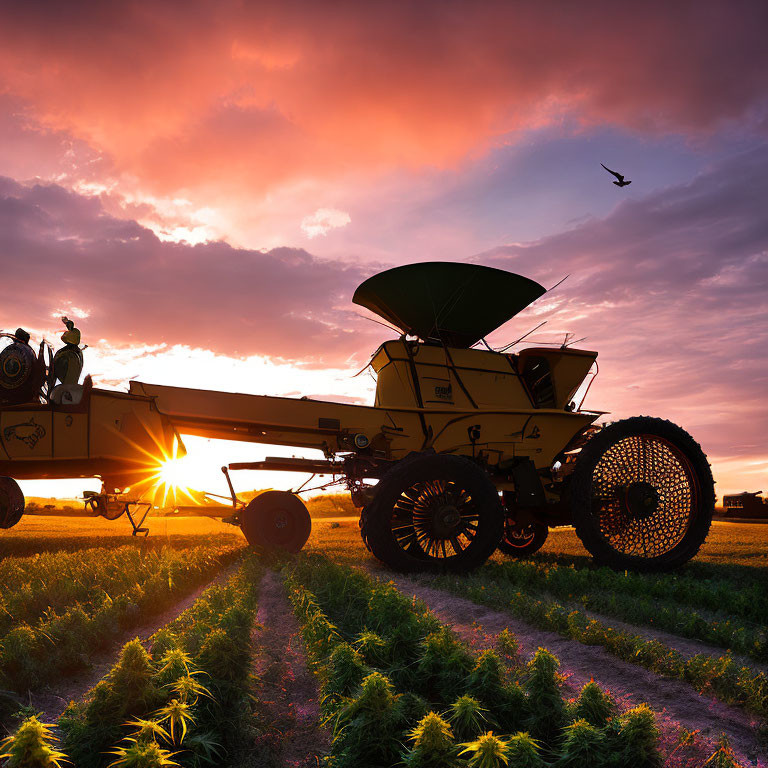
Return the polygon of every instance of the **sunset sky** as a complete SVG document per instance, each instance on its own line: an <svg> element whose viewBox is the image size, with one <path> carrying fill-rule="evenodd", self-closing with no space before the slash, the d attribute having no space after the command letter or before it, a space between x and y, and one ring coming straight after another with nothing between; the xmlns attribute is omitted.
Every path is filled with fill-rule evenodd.
<svg viewBox="0 0 768 768"><path fill-rule="evenodd" d="M699 440L713 465L719 492L768 489L768 8L766 2L437 2L150 2L0 3L0 327L58 341L62 312L77 320L88 348L85 365L99 386L124 388L128 379L278 395L309 395L370 403L373 384L369 376L352 377L389 333L350 302L355 286L366 277L389 266L424 260L469 261L519 272L548 286L570 278L488 339L500 346L547 319L534 339L553 342L570 331L599 353L600 374L585 404L620 417L646 413L676 420ZM279 453L265 447L191 442L196 475L214 491L222 462ZM72 492L85 484L26 484L26 491ZM599 163L623 172L633 184L619 190Z"/></svg>

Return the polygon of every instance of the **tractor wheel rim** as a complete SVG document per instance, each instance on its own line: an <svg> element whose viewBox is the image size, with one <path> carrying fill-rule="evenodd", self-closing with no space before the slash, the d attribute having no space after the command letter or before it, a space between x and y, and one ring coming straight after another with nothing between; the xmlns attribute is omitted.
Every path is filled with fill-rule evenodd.
<svg viewBox="0 0 768 768"><path fill-rule="evenodd" d="M522 548L528 545L536 536L534 525L530 524L526 526L514 525L510 527L505 527L504 537L508 545L518 548Z"/></svg>
<svg viewBox="0 0 768 768"><path fill-rule="evenodd" d="M11 358L4 362L3 371L8 377L12 379L18 377L21 372L21 366L18 360L14 358Z"/></svg>
<svg viewBox="0 0 768 768"><path fill-rule="evenodd" d="M599 534L614 551L629 556L652 558L663 556L674 549L684 538L698 509L698 484L695 472L688 457L675 445L657 435L641 434L623 438L607 448L595 465L592 475L591 512Z"/></svg>
<svg viewBox="0 0 768 768"><path fill-rule="evenodd" d="M432 513L432 528L436 536L440 538L447 538L454 534L461 521L461 515L457 507L453 504L442 505L434 505Z"/></svg>
<svg viewBox="0 0 768 768"><path fill-rule="evenodd" d="M469 490L452 481L437 479L414 483L402 492L393 506L391 529L397 543L402 550L420 559L433 559L444 560L461 555L471 545L477 534L479 525L479 515Z"/></svg>

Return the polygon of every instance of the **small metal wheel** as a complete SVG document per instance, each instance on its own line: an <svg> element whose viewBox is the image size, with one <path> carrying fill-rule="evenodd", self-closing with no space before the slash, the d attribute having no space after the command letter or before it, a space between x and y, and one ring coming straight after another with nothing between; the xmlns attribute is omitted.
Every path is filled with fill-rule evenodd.
<svg viewBox="0 0 768 768"><path fill-rule="evenodd" d="M459 456L435 454L415 454L396 464L379 483L374 498L365 511L364 537L372 553L388 566L403 571L426 570L464 572L481 565L495 550L503 531L504 512L496 488L482 469L470 460Z"/></svg>
<svg viewBox="0 0 768 768"><path fill-rule="evenodd" d="M115 499L106 499L104 502L100 511L101 516L110 521L119 519L125 513L125 502Z"/></svg>
<svg viewBox="0 0 768 768"><path fill-rule="evenodd" d="M25 509L25 500L22 492L17 482L11 478L6 476L0 476L0 528L7 529L12 527L20 521Z"/></svg>
<svg viewBox="0 0 768 768"><path fill-rule="evenodd" d="M111 521L115 520L122 516L125 511L125 502L117 500L114 496L102 493L98 494L94 493L88 495L86 499L86 508L90 508L96 515Z"/></svg>
<svg viewBox="0 0 768 768"><path fill-rule="evenodd" d="M635 417L611 424L593 437L579 454L571 481L573 518L578 537L597 561L618 569L661 571L678 567L695 556L708 533L714 509L714 484L709 464L699 445L683 430L669 421L648 417Z"/></svg>
<svg viewBox="0 0 768 768"><path fill-rule="evenodd" d="M548 534L548 528L545 524L534 522L523 524L517 524L507 518L502 538L498 545L498 550L509 556L516 557L525 557L538 551L546 541Z"/></svg>
<svg viewBox="0 0 768 768"><path fill-rule="evenodd" d="M294 494L282 491L267 491L254 498L241 513L241 528L249 544L271 550L282 550L293 553L300 551L308 539L311 531L311 520L308 510L301 500Z"/></svg>

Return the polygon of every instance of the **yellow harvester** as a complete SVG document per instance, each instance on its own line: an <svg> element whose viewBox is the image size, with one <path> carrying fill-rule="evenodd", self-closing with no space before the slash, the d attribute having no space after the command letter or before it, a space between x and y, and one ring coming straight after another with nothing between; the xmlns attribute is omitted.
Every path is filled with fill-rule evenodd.
<svg viewBox="0 0 768 768"><path fill-rule="evenodd" d="M26 339L9 334L10 345L0 352L0 476L0 526L9 527L20 519L25 501L13 478L100 476L105 489L88 500L92 510L111 517L136 502L115 494L128 487L141 488L173 450L178 433L318 450L318 459L277 459L229 465L229 469L271 469L332 475L345 484L360 512L362 538L375 557L402 570L467 570L483 563L496 548L516 557L534 552L544 543L549 527L572 524L594 558L613 567L658 570L676 567L694 556L708 533L714 506L713 479L700 446L681 428L658 418L634 417L596 428L599 412L582 410L573 399L582 391L598 353L570 348L527 347L516 352L494 351L483 338L546 292L542 286L519 275L478 265L433 262L400 267L375 275L359 286L352 300L377 314L403 335L380 346L370 363L378 379L373 406L229 393L131 382L128 394L97 389L89 384L57 384L57 366L33 352ZM298 551L310 533L310 516L297 494L269 491L242 505L234 494L231 521L240 525L250 544Z"/></svg>

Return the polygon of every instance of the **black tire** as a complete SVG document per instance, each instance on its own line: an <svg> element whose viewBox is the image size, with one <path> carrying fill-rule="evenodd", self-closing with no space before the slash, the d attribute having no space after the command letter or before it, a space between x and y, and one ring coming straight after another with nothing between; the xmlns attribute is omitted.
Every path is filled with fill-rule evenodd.
<svg viewBox="0 0 768 768"><path fill-rule="evenodd" d="M579 538L598 563L620 570L663 571L678 567L694 557L708 534L714 510L714 483L710 467L703 451L688 433L668 420L640 416L618 421L603 429L590 439L578 456L571 481L573 521Z"/></svg>
<svg viewBox="0 0 768 768"><path fill-rule="evenodd" d="M363 535L372 553L390 568L403 571L433 571L466 572L483 564L496 548L503 532L504 512L496 489L485 472L476 464L464 457L441 454L415 454L396 464L379 483L373 500L365 509Z"/></svg>
<svg viewBox="0 0 768 768"><path fill-rule="evenodd" d="M515 524L508 520L505 525L503 535L498 545L499 551L509 556L519 558L526 557L538 551L544 544L548 535L548 528L545 524L534 522L526 524Z"/></svg>
<svg viewBox="0 0 768 768"><path fill-rule="evenodd" d="M282 491L267 491L254 498L241 513L241 528L250 546L272 550L280 550L295 553L302 549L309 537L311 530L311 518L305 505L295 494Z"/></svg>
<svg viewBox="0 0 768 768"><path fill-rule="evenodd" d="M35 400L45 381L46 372L44 362L38 359L31 347L27 343L15 342L0 350L0 402L15 403L31 402Z"/></svg>
<svg viewBox="0 0 768 768"><path fill-rule="evenodd" d="M17 482L10 477L0 476L0 529L9 529L19 522L25 510L25 500L22 492Z"/></svg>

